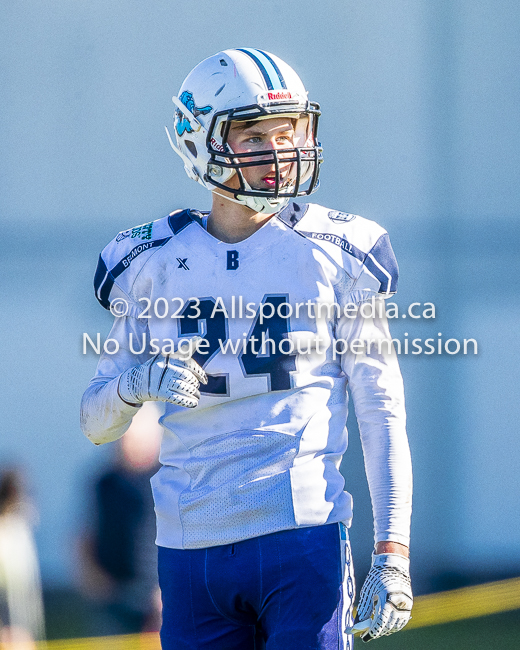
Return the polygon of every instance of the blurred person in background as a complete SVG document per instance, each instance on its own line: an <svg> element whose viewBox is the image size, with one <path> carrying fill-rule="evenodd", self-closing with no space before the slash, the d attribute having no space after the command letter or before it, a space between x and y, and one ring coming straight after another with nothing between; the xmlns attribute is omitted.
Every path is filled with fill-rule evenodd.
<svg viewBox="0 0 520 650"><path fill-rule="evenodd" d="M160 626L160 598L157 575L157 554L155 544L155 513L149 478L158 470L158 454L161 437L161 428L157 422L159 414L157 406L151 404L137 415L127 433L119 442L115 460L94 482L92 500L94 504L88 511L87 533L81 546L83 563L82 578L83 591L88 598L97 603L98 614L92 617L93 634L121 634L158 630Z"/></svg>
<svg viewBox="0 0 520 650"><path fill-rule="evenodd" d="M30 650L36 647L35 641L42 641L45 636L43 603L38 556L32 532L32 527L38 518L25 493L22 473L19 469L9 468L0 473L0 647L4 649Z"/></svg>

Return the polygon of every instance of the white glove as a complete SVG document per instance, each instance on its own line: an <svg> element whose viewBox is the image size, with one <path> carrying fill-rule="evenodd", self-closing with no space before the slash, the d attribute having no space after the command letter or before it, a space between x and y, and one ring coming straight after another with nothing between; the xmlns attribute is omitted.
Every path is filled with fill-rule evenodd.
<svg viewBox="0 0 520 650"><path fill-rule="evenodd" d="M361 637L363 641L367 642L373 639L400 631L410 620L413 601L409 571L409 559L399 554L388 553L384 554L372 554L372 566L362 587L357 612L357 618L361 621L366 621L368 628Z"/></svg>
<svg viewBox="0 0 520 650"><path fill-rule="evenodd" d="M121 374L118 386L118 393L122 400L131 405L140 404L146 401L162 401L190 408L196 407L200 398L199 388L200 382L207 385L207 376L204 370L191 358L183 359L175 354L165 356L158 354L145 363L130 368Z"/></svg>

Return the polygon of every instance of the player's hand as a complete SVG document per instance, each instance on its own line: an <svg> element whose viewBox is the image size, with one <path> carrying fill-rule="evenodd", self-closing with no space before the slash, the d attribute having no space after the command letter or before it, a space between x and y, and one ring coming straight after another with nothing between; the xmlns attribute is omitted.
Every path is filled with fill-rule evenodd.
<svg viewBox="0 0 520 650"><path fill-rule="evenodd" d="M191 358L183 358L178 353L169 355L158 354L145 363L130 368L121 374L118 386L119 397L128 404L141 404L146 401L158 401L167 402L189 408L196 407L200 398L199 387L200 383L207 384L207 375L200 365Z"/></svg>
<svg viewBox="0 0 520 650"><path fill-rule="evenodd" d="M364 642L397 632L407 624L410 618L413 601L409 571L409 559L401 555L392 553L372 555L372 566L362 587L357 612L357 617L361 622L368 619L369 628L362 634L361 638Z"/></svg>

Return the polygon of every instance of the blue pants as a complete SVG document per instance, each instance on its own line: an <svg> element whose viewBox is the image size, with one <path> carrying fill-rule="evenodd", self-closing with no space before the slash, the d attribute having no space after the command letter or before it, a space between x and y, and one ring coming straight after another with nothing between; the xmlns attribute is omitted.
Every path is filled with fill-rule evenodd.
<svg viewBox="0 0 520 650"><path fill-rule="evenodd" d="M226 545L194 550L182 550L159 547L159 578L163 602L163 621L161 636L162 650L312 650L350 650L353 646L353 637L343 633L347 624L351 624L354 586L350 547L345 527L341 523L287 530Z"/></svg>

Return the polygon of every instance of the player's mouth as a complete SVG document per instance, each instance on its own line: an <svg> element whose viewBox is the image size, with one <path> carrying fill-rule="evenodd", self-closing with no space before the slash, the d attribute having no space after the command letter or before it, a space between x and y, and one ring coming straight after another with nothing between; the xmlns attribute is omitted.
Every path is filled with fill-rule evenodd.
<svg viewBox="0 0 520 650"><path fill-rule="evenodd" d="M276 187L277 178L275 173L269 173L262 178L263 183L269 187ZM288 171L279 174L278 179L279 187L283 187L288 184L289 180L289 175Z"/></svg>

